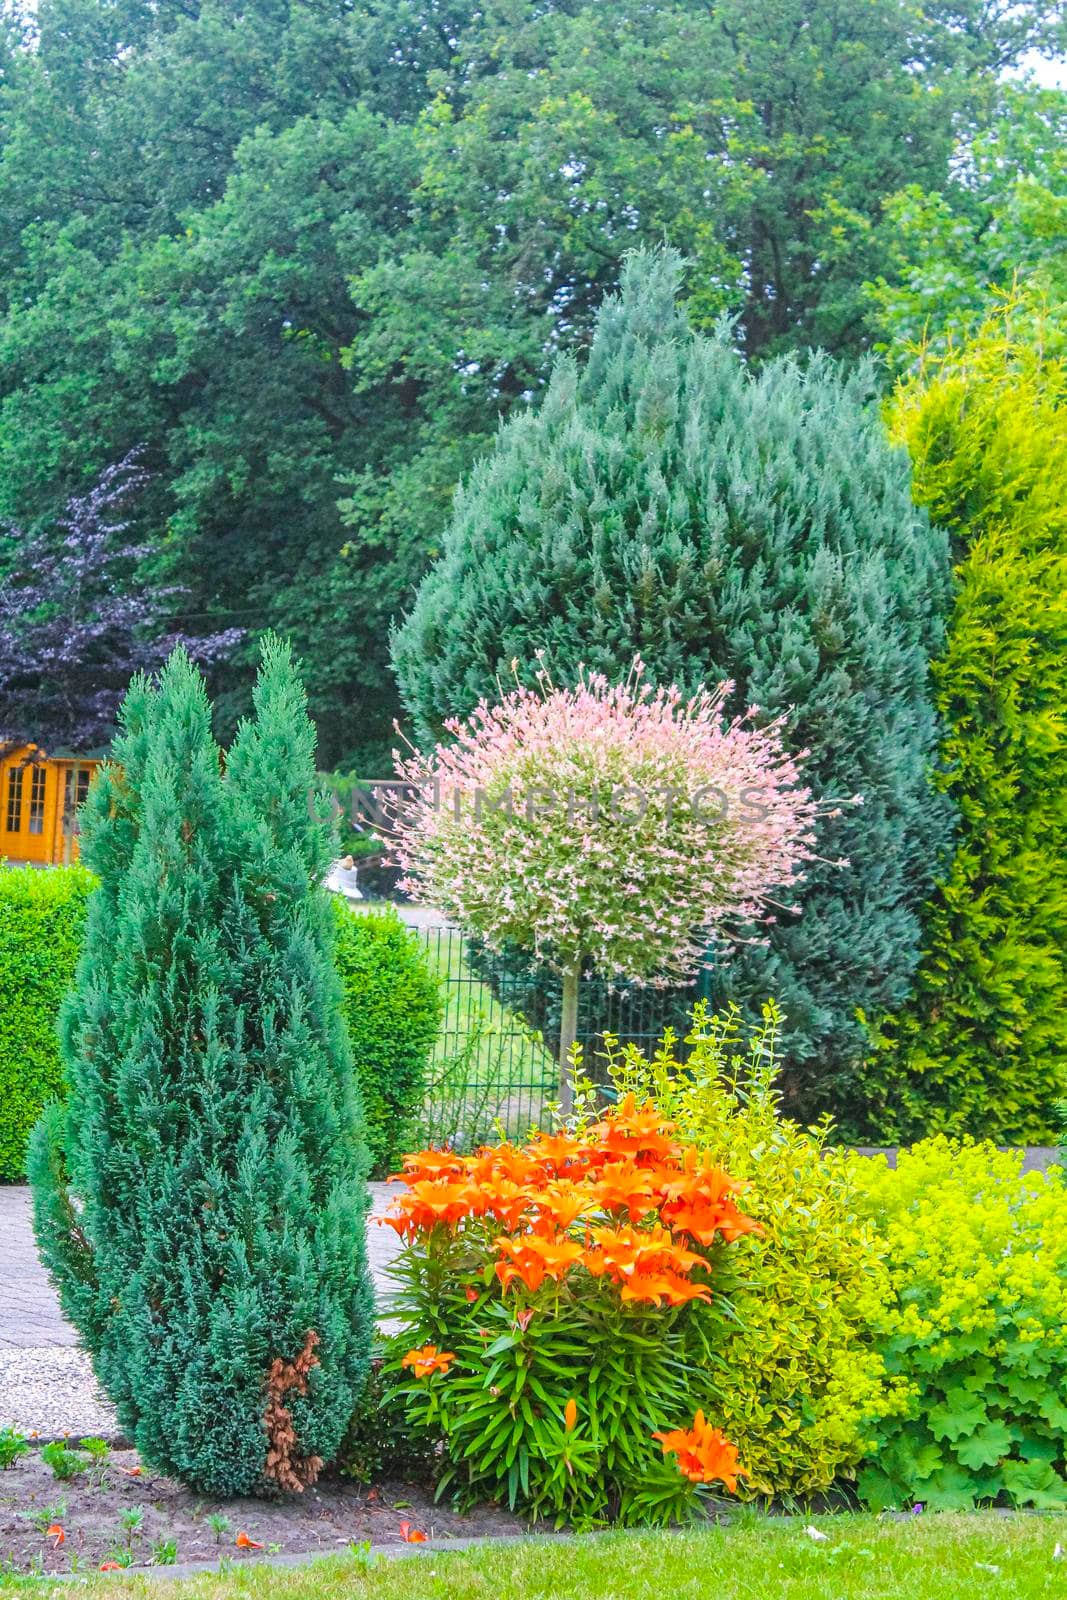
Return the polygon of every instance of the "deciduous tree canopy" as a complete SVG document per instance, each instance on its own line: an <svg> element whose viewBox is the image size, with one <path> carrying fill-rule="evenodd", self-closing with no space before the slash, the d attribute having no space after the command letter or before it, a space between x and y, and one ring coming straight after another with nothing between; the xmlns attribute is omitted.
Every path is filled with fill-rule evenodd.
<svg viewBox="0 0 1067 1600"><path fill-rule="evenodd" d="M0 512L31 534L143 439L152 480L143 513L164 564L188 595L175 619L192 631L273 625L291 633L303 654L327 760L379 749L395 705L386 656L387 627L438 546L453 486L508 412L539 392L558 348L582 341L628 247L666 237L690 258L689 313L699 327L732 310L745 351L757 359L811 343L851 356L869 340L867 282L896 274L882 203L908 183L934 195L947 184L954 142L979 122L993 77L1030 49L1051 48L1063 21L1048 0L1006 8L968 0L915 9L899 0L789 0L603 4L577 0L354 4L347 0L43 1L9 18L0 53ZM223 720L232 722L246 695L250 667L222 683Z"/></svg>

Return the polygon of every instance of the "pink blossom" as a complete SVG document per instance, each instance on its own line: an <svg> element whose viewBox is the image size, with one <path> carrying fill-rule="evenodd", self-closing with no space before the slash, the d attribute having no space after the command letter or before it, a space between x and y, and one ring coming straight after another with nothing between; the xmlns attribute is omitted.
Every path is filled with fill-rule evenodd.
<svg viewBox="0 0 1067 1600"><path fill-rule="evenodd" d="M575 689L557 690L543 672L538 690L517 689L496 705L481 702L467 720L448 723L452 740L427 756L395 757L398 776L418 790L416 799L394 805L393 849L408 888L496 947L512 942L563 970L589 961L605 975L642 980L690 977L703 960L708 943L770 916L812 855L819 807L801 781L799 766L782 745L782 720L757 728L753 711L727 722L722 712L731 684L684 698L676 687L652 690L636 661L625 683L613 686L601 675L583 672Z"/></svg>

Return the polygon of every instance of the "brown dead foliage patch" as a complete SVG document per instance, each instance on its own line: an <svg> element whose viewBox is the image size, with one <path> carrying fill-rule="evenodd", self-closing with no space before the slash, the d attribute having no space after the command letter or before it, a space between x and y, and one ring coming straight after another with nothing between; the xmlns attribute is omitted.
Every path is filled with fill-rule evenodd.
<svg viewBox="0 0 1067 1600"><path fill-rule="evenodd" d="M314 1350L321 1341L316 1331L312 1329L307 1332L303 1349L292 1363L277 1358L273 1361L266 1378L267 1401L264 1414L264 1423L269 1441L265 1475L286 1491L299 1493L316 1482L323 1466L321 1456L301 1456L291 1411L283 1398L295 1390L300 1396L307 1393L309 1371L319 1362Z"/></svg>

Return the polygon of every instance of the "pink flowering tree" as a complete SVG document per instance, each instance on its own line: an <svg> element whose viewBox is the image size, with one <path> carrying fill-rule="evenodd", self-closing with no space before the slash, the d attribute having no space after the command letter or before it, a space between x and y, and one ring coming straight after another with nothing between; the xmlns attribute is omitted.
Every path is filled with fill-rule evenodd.
<svg viewBox="0 0 1067 1600"><path fill-rule="evenodd" d="M773 920L771 899L797 881L812 852L817 805L801 782L797 763L782 748L780 722L759 729L748 716L725 722L722 709L731 684L684 699L676 688L651 689L637 660L625 684L613 686L601 675L583 673L574 689L557 689L543 671L536 690L518 689L493 706L481 702L469 719L447 724L451 739L428 755L395 756L405 798L392 802L393 846L405 889L432 903L494 948L515 944L556 970L563 980L560 1104L569 1111L572 1097L568 1065L576 1030L579 978L591 968L605 977L657 982L690 978L703 962L709 944L752 922Z"/></svg>

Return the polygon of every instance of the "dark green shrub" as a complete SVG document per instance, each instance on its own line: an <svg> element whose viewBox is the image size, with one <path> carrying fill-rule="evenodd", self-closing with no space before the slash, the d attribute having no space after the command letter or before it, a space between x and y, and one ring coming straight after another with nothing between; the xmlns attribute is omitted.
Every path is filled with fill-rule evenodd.
<svg viewBox="0 0 1067 1600"><path fill-rule="evenodd" d="M363 1097L367 1143L377 1177L397 1169L422 1100L429 1057L441 1017L440 986L429 968L419 941L408 931L393 910L355 912L340 900L336 902L336 960L344 993L344 1014Z"/></svg>
<svg viewBox="0 0 1067 1600"><path fill-rule="evenodd" d="M211 1496L303 1487L337 1451L366 1381L373 1298L365 1258L366 1167L361 1106L333 959L335 913L322 883L334 843L307 801L314 784L314 731L286 647L267 642L251 720L242 724L223 767L203 682L186 655L176 651L156 684L136 678L124 703L115 760L93 784L83 815L83 857L97 875L74 995L64 1010L61 1047L70 1089L68 1106L47 1109L31 1140L29 1159L38 1247L125 1431L148 1464Z"/></svg>
<svg viewBox="0 0 1067 1600"><path fill-rule="evenodd" d="M75 866L42 870L29 867L0 869L0 1181L20 1181L24 1176L28 1135L47 1101L61 1093L62 1079L57 1025L60 1003L73 980L93 878L83 867Z"/></svg>
<svg viewBox="0 0 1067 1600"><path fill-rule="evenodd" d="M386 1373L380 1357L373 1360L367 1384L339 1453L337 1465L342 1475L365 1484L381 1478L412 1482L427 1482L433 1479L437 1465L433 1445L410 1429L406 1423L402 1380L394 1373Z"/></svg>

